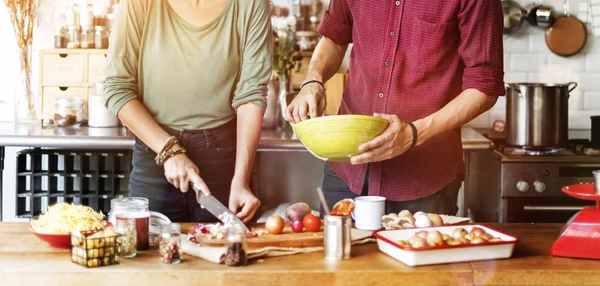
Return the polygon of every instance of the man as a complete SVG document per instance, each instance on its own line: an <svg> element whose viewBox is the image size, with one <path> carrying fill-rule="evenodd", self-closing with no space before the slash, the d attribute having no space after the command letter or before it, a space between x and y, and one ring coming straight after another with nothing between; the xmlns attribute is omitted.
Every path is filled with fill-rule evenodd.
<svg viewBox="0 0 600 286"><path fill-rule="evenodd" d="M321 115L326 106L323 83L333 76L339 67L349 43L353 43L348 80L339 113L381 116L391 123L383 134L359 147L366 153L352 157L350 163L328 163L324 170L323 189L328 204L332 205L340 199L362 195L381 195L387 198L387 212L397 212L404 209L454 215L458 212L457 195L465 174L462 150L460 127L492 107L500 96L504 95L503 78L503 14L499 0L441 0L428 1L406 0L366 1L356 0L332 0L318 29L323 38L319 43L311 60L306 80L297 96L286 110L286 118L294 123Z"/></svg>

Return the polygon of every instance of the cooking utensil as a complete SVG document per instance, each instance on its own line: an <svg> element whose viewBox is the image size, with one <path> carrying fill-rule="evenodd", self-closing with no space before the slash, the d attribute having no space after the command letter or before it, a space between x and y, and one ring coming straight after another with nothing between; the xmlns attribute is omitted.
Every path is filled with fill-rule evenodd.
<svg viewBox="0 0 600 286"><path fill-rule="evenodd" d="M246 232L250 232L244 223L234 214L226 207L213 196L211 195L207 196L203 194L197 186L193 183L193 188L196 193L198 203L225 224L237 224L244 228Z"/></svg>
<svg viewBox="0 0 600 286"><path fill-rule="evenodd" d="M568 195L579 199L591 201L596 201L596 206L589 206L584 208L566 223L557 240L553 245L551 249L551 255L555 256L594 259L600 259L600 245L598 237L594 234L600 233L600 194L596 194L595 184L578 184L567 186L562 188L563 192Z"/></svg>
<svg viewBox="0 0 600 286"><path fill-rule="evenodd" d="M549 49L554 53L560 56L569 57L579 53L584 48L587 41L587 31L584 23L575 17L571 16L569 13L569 2L566 0L564 2L564 15L556 19L553 25L547 29L545 37L546 43Z"/></svg>
<svg viewBox="0 0 600 286"><path fill-rule="evenodd" d="M513 0L503 0L501 1L504 17L504 34L512 34L519 30L522 26L525 19L527 15L527 11L522 8L520 4Z"/></svg>
<svg viewBox="0 0 600 286"><path fill-rule="evenodd" d="M515 83L507 84L507 102L506 106L507 128L506 144L510 146L520 146L532 148L553 148L566 147L568 143L568 107L569 93L577 87L577 83L573 82L566 84L522 83Z"/></svg>
<svg viewBox="0 0 600 286"><path fill-rule="evenodd" d="M555 18L553 8L550 6L543 5L541 0L540 4L532 7L528 13L527 18L528 22L533 26L536 26L544 28L550 27L554 24Z"/></svg>
<svg viewBox="0 0 600 286"><path fill-rule="evenodd" d="M322 189L319 187L318 186L317 190L319 197L321 201L321 203L325 212L325 215L329 216L330 214L330 210L325 199Z"/></svg>

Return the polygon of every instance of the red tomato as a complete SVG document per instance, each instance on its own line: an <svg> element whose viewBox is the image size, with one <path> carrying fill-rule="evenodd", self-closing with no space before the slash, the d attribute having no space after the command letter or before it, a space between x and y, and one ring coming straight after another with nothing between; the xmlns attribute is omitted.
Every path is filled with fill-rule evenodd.
<svg viewBox="0 0 600 286"><path fill-rule="evenodd" d="M312 214L309 214L304 217L303 221L303 225L306 230L310 232L316 232L320 230L321 226L321 220L316 216Z"/></svg>

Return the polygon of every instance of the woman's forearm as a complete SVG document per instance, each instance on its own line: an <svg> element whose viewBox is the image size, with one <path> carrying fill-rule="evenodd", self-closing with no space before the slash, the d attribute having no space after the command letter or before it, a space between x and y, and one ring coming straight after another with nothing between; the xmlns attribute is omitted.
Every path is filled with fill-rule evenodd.
<svg viewBox="0 0 600 286"><path fill-rule="evenodd" d="M260 107L251 103L247 103L237 107L237 146L234 183L241 184L246 186L249 185L251 172L260 137L264 112Z"/></svg>
<svg viewBox="0 0 600 286"><path fill-rule="evenodd" d="M119 119L127 126L129 130L141 140L151 149L156 152L160 152L160 151L167 140L170 136L152 117L143 104L139 100L135 99L125 104L119 111L118 114Z"/></svg>

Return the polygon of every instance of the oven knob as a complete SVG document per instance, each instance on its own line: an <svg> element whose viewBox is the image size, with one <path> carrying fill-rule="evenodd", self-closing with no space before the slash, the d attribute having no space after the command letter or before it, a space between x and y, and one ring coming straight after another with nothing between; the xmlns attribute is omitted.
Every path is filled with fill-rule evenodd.
<svg viewBox="0 0 600 286"><path fill-rule="evenodd" d="M519 181L516 186L518 191L523 192L527 192L529 189L529 184L527 182L523 181Z"/></svg>
<svg viewBox="0 0 600 286"><path fill-rule="evenodd" d="M535 181L534 184L534 188L538 193L542 193L546 190L546 186L545 183L539 181Z"/></svg>

